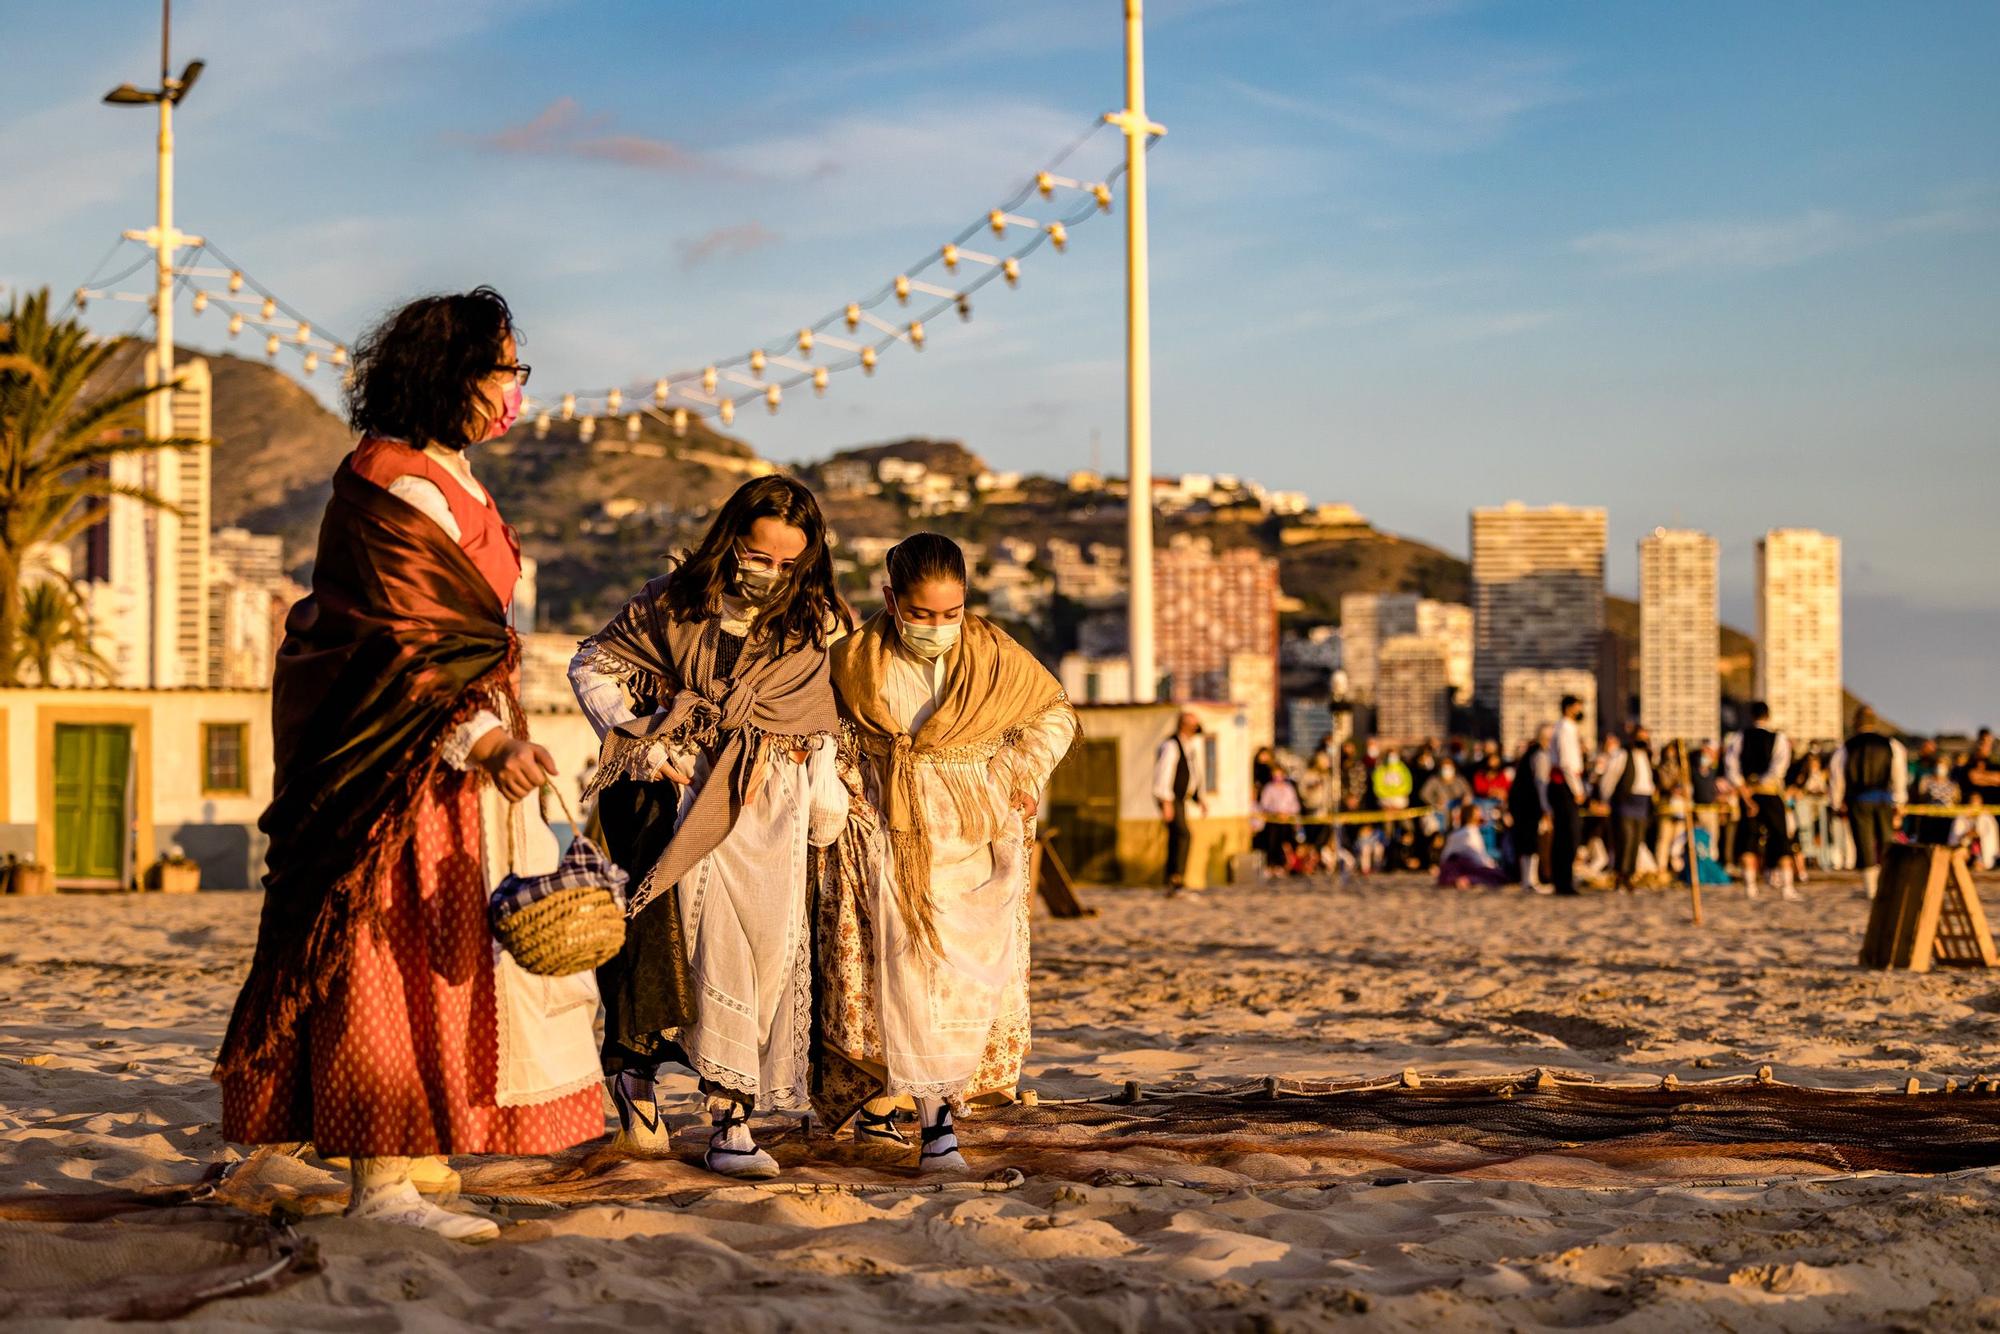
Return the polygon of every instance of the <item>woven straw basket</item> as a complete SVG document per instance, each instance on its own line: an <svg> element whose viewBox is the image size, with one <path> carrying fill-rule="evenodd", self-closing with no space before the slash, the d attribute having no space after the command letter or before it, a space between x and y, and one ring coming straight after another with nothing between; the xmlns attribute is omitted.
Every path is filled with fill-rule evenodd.
<svg viewBox="0 0 2000 1334"><path fill-rule="evenodd" d="M608 886L601 885L570 885L493 920L492 933L522 969L539 976L560 977L595 969L615 957L623 947L626 931L624 905ZM550 784L543 791L554 792L573 831L573 840L585 838L560 791ZM508 820L508 834L512 845L513 821Z"/></svg>
<svg viewBox="0 0 2000 1334"><path fill-rule="evenodd" d="M495 936L523 969L539 976L565 976L599 967L616 956L624 943L626 927L624 910L607 888L579 886L562 889L531 905L506 915L495 924Z"/></svg>

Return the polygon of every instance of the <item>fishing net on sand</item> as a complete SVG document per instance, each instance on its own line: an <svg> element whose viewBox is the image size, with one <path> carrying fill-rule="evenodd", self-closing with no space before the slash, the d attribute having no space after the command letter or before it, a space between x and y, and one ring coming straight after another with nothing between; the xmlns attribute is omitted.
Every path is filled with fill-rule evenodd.
<svg viewBox="0 0 2000 1334"><path fill-rule="evenodd" d="M675 1117L674 1158L634 1159L597 1142L555 1157L460 1159L465 1198L505 1213L643 1204L671 1207L783 1193L905 1194L1010 1191L1039 1180L1115 1188L1171 1186L1221 1192L1322 1186L1416 1175L1592 1188L1759 1182L1869 1172L1940 1173L2000 1165L2000 1080L1923 1091L1830 1091L1785 1084L1768 1076L1691 1083L1609 1084L1539 1071L1503 1078L1322 1083L1269 1079L1240 1087L1198 1091L1144 1090L1133 1084L1113 1098L1020 1103L970 1114L959 1125L973 1174L959 1181L917 1177L903 1152L890 1155L801 1121L764 1121L758 1137L786 1169L777 1182L725 1183L698 1166L708 1127L698 1115ZM0 1315L170 1316L218 1296L262 1290L313 1269L316 1256L289 1226L301 1216L334 1212L346 1204L346 1179L298 1147L262 1150L191 1188L74 1194L43 1191L0 1198ZM103 1259L130 1251L116 1284L49 1282L52 1273L106 1273Z"/></svg>

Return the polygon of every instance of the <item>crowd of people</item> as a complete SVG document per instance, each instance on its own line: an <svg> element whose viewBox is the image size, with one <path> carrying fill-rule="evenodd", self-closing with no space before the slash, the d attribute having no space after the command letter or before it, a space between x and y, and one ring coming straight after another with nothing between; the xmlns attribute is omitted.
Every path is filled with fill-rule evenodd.
<svg viewBox="0 0 2000 1334"><path fill-rule="evenodd" d="M1455 737L1409 744L1325 737L1304 757L1268 746L1257 750L1252 767L1253 827L1266 878L1434 871L1440 884L1464 887L1515 883L1545 893L1575 893L1578 879L1625 891L1687 882L1691 875L1709 885L1740 880L1752 896L1767 886L1790 898L1814 871L1861 869L1872 893L1884 846L1895 839L1964 848L1988 870L2000 861L2000 755L1990 728L1957 753L1930 739L1910 744L1888 735L1870 709L1858 710L1851 736L1837 747L1815 742L1795 751L1760 701L1750 705L1748 726L1722 740L1657 742L1642 725L1587 741L1581 701L1569 697L1557 717L1509 755L1496 740ZM1952 814L1902 813L1912 806L1961 808Z"/></svg>

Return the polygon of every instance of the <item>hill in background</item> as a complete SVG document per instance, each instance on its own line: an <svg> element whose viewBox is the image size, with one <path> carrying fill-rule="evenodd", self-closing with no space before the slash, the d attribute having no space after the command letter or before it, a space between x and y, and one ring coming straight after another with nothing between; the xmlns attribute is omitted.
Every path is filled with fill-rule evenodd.
<svg viewBox="0 0 2000 1334"><path fill-rule="evenodd" d="M745 478L778 469L744 443L691 418L685 438L643 413L634 439L622 421L606 420L586 442L579 422L552 422L544 437L527 421L502 440L478 448L474 466L521 534L524 551L538 560L539 617L542 628L586 633L598 627L640 583L660 571L667 553L691 542L716 506ZM208 358L214 383L214 521L285 536L288 563L301 574L310 562L333 471L352 444L347 426L290 377L260 361L189 351ZM1408 592L1459 603L1470 596L1467 561L1421 542L1360 524L1333 540L1290 545L1280 541L1277 520L1233 516L1161 519L1161 541L1181 532L1206 537L1219 549L1249 545L1279 556L1283 589L1300 604L1291 621L1337 623L1340 597L1347 592ZM978 503L967 512L918 517L898 493L825 497L829 525L840 538L896 537L923 527L982 544L1007 536L1123 544L1123 507L1071 491L1059 478L1023 477L1017 504ZM915 439L844 450L798 471L810 482L834 462L908 459L964 481L987 469L980 457L956 441ZM1723 692L1741 698L1750 693L1755 645L1745 633L1726 625L1720 631ZM1638 607L1629 599L1606 597L1606 624L1637 655Z"/></svg>

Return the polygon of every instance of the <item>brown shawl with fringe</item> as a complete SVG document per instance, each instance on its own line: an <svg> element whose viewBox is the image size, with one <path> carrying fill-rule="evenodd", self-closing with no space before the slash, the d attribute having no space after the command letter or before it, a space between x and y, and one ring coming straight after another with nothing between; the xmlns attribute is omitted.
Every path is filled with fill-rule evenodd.
<svg viewBox="0 0 2000 1334"><path fill-rule="evenodd" d="M689 622L674 619L664 598L667 575L652 579L603 629L583 642L583 652L598 654L598 667L629 678L636 672L648 677L638 694L663 701L659 711L612 728L604 738L598 768L586 790L585 798L620 778L645 775L644 756L656 741L672 750L699 747L710 756L711 772L659 859L629 896L628 915L634 915L661 894L672 890L690 869L725 839L753 794L765 746L797 747L837 731L839 721L829 677L827 650L808 645L777 653L768 635L748 642L729 677L719 678L714 668L721 631L718 617Z"/></svg>
<svg viewBox="0 0 2000 1334"><path fill-rule="evenodd" d="M949 657L942 699L914 735L907 733L887 709L884 688L889 658L900 651L891 618L886 609L870 617L858 631L832 646L833 681L843 710L851 720L862 748L878 765L883 820L895 865L897 902L914 943L934 956L940 951L930 880L930 842L916 779L916 764L1000 747L1011 733L1066 700L1060 685L1042 664L997 626L976 614L965 617L959 643Z"/></svg>
<svg viewBox="0 0 2000 1334"><path fill-rule="evenodd" d="M495 699L511 698L516 643L492 586L457 544L424 514L352 471L350 458L338 470L320 532L311 594L291 608L273 682L275 789L258 827L270 838L261 921L250 973L237 1000L215 1071L217 1079L238 1076L285 1057L302 1017L337 978L370 884L407 850L414 831L407 817L415 795L431 779L450 729Z"/></svg>

